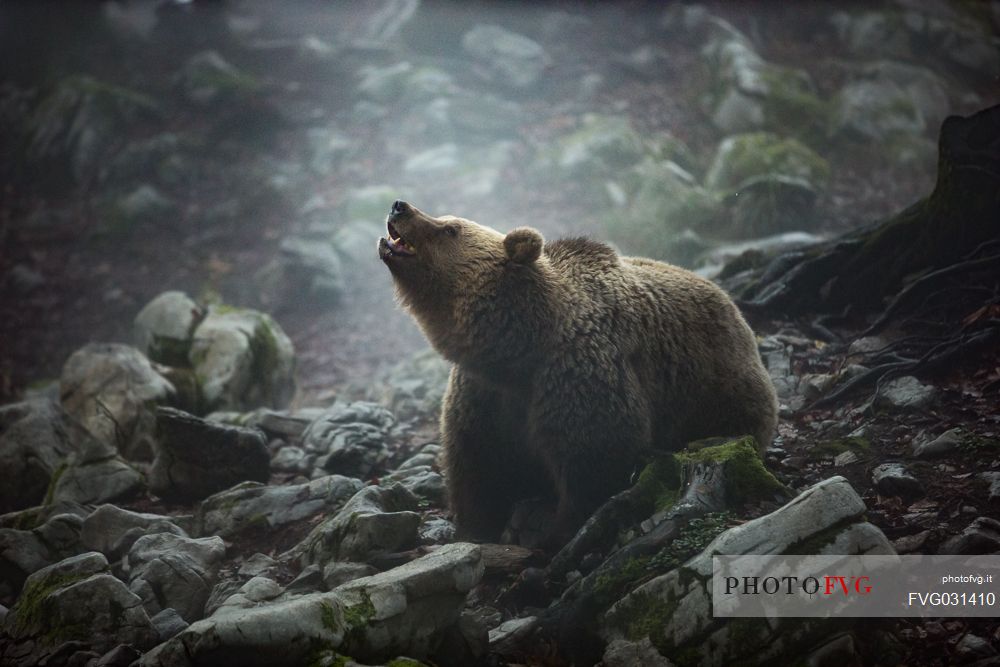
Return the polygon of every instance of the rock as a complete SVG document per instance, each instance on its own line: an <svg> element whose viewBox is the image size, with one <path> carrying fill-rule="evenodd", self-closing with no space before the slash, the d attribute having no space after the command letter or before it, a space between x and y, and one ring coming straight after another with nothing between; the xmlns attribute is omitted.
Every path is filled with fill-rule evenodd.
<svg viewBox="0 0 1000 667"><path fill-rule="evenodd" d="M65 174L78 184L83 185L91 181L100 166L120 140L124 129L140 118L150 116L156 107L154 100L138 92L87 76L71 76L62 79L44 93L30 115L24 147L24 160L44 170L46 176Z"/></svg>
<svg viewBox="0 0 1000 667"><path fill-rule="evenodd" d="M451 521L441 518L425 520L419 527L418 532L421 542L427 544L442 543L448 543L454 541L456 533L456 527Z"/></svg>
<svg viewBox="0 0 1000 667"><path fill-rule="evenodd" d="M633 127L628 117L588 114L583 116L578 129L558 139L552 147L541 151L536 169L540 172L555 170L569 178L582 177L605 177L614 176L633 166L642 159L647 149L642 137Z"/></svg>
<svg viewBox="0 0 1000 667"><path fill-rule="evenodd" d="M834 467L841 467L855 463L860 460L859 456L854 450L849 450L841 453L834 457Z"/></svg>
<svg viewBox="0 0 1000 667"><path fill-rule="evenodd" d="M473 156L453 142L444 143L414 154L407 158L403 165L404 174L418 182L428 183L429 188L439 187L442 180L449 181L448 193L457 191L468 197L485 196L493 193L499 181L502 171L508 163L512 147L511 142L501 141L478 149Z"/></svg>
<svg viewBox="0 0 1000 667"><path fill-rule="evenodd" d="M951 538L940 546L938 553L944 555L987 554L996 553L1000 550L1000 521L989 517L978 517L970 523L962 533Z"/></svg>
<svg viewBox="0 0 1000 667"><path fill-rule="evenodd" d="M238 571L238 575L246 577L254 577L263 575L269 572L279 563L274 559L267 555L262 553L255 553L242 564Z"/></svg>
<svg viewBox="0 0 1000 667"><path fill-rule="evenodd" d="M99 658L93 667L128 667L134 663L142 654L131 646L121 644L112 649Z"/></svg>
<svg viewBox="0 0 1000 667"><path fill-rule="evenodd" d="M1000 500L1000 472L994 471L979 473L978 477L986 481L989 486L988 491L988 499L992 504Z"/></svg>
<svg viewBox="0 0 1000 667"><path fill-rule="evenodd" d="M239 656L240 664L249 667L279 664L304 664L319 646L365 661L386 661L399 654L425 658L437 648L446 630L457 622L468 591L480 581L483 571L477 546L459 543L446 546L429 555L386 572L350 582L331 592L307 594L246 607L235 604L222 607L212 616L196 623L144 656L139 664L146 667L174 667L218 664L220 660Z"/></svg>
<svg viewBox="0 0 1000 667"><path fill-rule="evenodd" d="M83 519L80 537L80 543L84 548L101 553L112 560L117 560L128 552L137 539L145 535L160 533L169 533L184 537L188 536L184 530L174 523L172 517L153 514L132 512L106 503L99 507Z"/></svg>
<svg viewBox="0 0 1000 667"><path fill-rule="evenodd" d="M609 236L626 250L644 255L681 261L686 239L681 230L692 229L696 230L720 225L724 213L721 197L697 185L689 173L672 161L659 161L651 158L643 161L623 175L623 206L609 213L606 224ZM705 250L705 246L699 245L693 254L699 254Z"/></svg>
<svg viewBox="0 0 1000 667"><path fill-rule="evenodd" d="M516 653L520 644L534 631L538 623L537 617L532 616L507 620L488 632L488 638L490 651L502 655Z"/></svg>
<svg viewBox="0 0 1000 667"><path fill-rule="evenodd" d="M141 183L126 194L109 197L105 204L103 230L112 234L124 234L132 232L138 228L166 220L177 213L179 208L176 202L165 195L156 187L148 183Z"/></svg>
<svg viewBox="0 0 1000 667"><path fill-rule="evenodd" d="M916 497L924 495L924 486L899 463L883 463L874 469L872 475L873 482L881 494L892 496Z"/></svg>
<svg viewBox="0 0 1000 667"><path fill-rule="evenodd" d="M138 598L129 591L122 582L107 573L108 562L101 554L87 553L61 561L36 572L26 580L23 591L4 623L4 632L13 643L22 643L30 658L23 657L16 664L40 664L42 659L64 641L76 641L99 652L105 652L119 644L129 644L141 649L148 649L156 643L157 636Z"/></svg>
<svg viewBox="0 0 1000 667"><path fill-rule="evenodd" d="M802 178L779 175L764 175L746 180L725 199L731 213L730 234L738 238L752 238L756 236L776 234L814 224L816 202L821 191L809 181Z"/></svg>
<svg viewBox="0 0 1000 667"><path fill-rule="evenodd" d="M397 467L397 471L401 471L414 468L432 467L436 466L441 449L439 445L431 443L424 446L415 454L406 460Z"/></svg>
<svg viewBox="0 0 1000 667"><path fill-rule="evenodd" d="M462 47L476 62L475 71L488 81L494 81L504 85L516 88L526 88L536 83L551 63L551 59L542 46L525 36L511 32L497 25L477 24L462 36Z"/></svg>
<svg viewBox="0 0 1000 667"><path fill-rule="evenodd" d="M251 96L259 90L261 85L254 77L230 64L217 51L204 51L191 56L177 76L176 83L181 92L189 102L202 106L206 106L224 102L236 102Z"/></svg>
<svg viewBox="0 0 1000 667"><path fill-rule="evenodd" d="M882 61L865 65L854 80L850 81L840 90L835 99L829 129L831 136L841 136L866 141L881 141L905 135L919 135L938 128L949 110L949 96L945 84L932 72L924 68L888 61Z"/></svg>
<svg viewBox="0 0 1000 667"><path fill-rule="evenodd" d="M876 400L876 406L899 410L919 410L930 404L938 396L938 390L933 385L924 385L916 378L912 376L904 376L895 379L885 384Z"/></svg>
<svg viewBox="0 0 1000 667"><path fill-rule="evenodd" d="M350 560L364 562L374 554L394 552L415 545L420 516L416 511L418 502L415 496L399 483L387 488L369 486L358 491L339 512L314 528L305 539L293 548L289 555L299 559L303 567L316 563L325 563L332 560Z"/></svg>
<svg viewBox="0 0 1000 667"><path fill-rule="evenodd" d="M195 330L189 359L201 385L203 397L210 409L244 410L262 406L280 408L285 406L294 392L294 350L291 342L276 322L267 315L253 310L213 306Z"/></svg>
<svg viewBox="0 0 1000 667"><path fill-rule="evenodd" d="M375 66L368 66L361 69L358 93L381 104L410 105L424 104L440 95L453 93L458 90L451 75L436 67L428 66L416 67L409 62L404 61L383 67Z"/></svg>
<svg viewBox="0 0 1000 667"><path fill-rule="evenodd" d="M376 574L377 570L372 566L365 563L331 561L323 567L322 574L322 580L325 587L330 590L351 581Z"/></svg>
<svg viewBox="0 0 1000 667"><path fill-rule="evenodd" d="M605 641L626 640L634 642L649 636L658 653L671 660L695 650L704 664L783 664L843 632L844 626L830 626L828 619L796 619L794 628L780 620L741 619L740 632L735 632L735 619L713 618L711 600L712 556L718 554L735 555L749 553L764 555L787 553L795 544L815 554L894 555L892 547L880 530L863 519L865 504L843 477L833 477L813 486L776 511L727 530L714 539L703 551L680 567L640 585L613 605L601 619L600 632Z"/></svg>
<svg viewBox="0 0 1000 667"><path fill-rule="evenodd" d="M150 460L152 453L152 443L155 427L155 406L171 400L175 392L174 387L154 369L140 351L132 347L120 344L91 343L77 351L66 361L60 380L60 397L64 409L75 418L99 441L115 447L125 458Z"/></svg>
<svg viewBox="0 0 1000 667"><path fill-rule="evenodd" d="M265 436L259 430L211 423L171 408L160 408L157 413L157 430L158 438L156 456L149 474L149 485L152 492L164 498L180 500L198 500L243 481L267 482L269 475L269 457Z"/></svg>
<svg viewBox="0 0 1000 667"><path fill-rule="evenodd" d="M137 315L133 325L135 345L153 361L171 366L187 366L193 333L204 313L203 309L181 291L168 291L162 293L149 302Z"/></svg>
<svg viewBox="0 0 1000 667"><path fill-rule="evenodd" d="M446 502L446 489L443 477L428 466L422 467L413 467L391 473L383 478L388 483L399 482L416 496L424 499L437 506L444 506Z"/></svg>
<svg viewBox="0 0 1000 667"><path fill-rule="evenodd" d="M893 546L897 553L902 554L919 553L930 536L930 531L925 530L918 533L901 537L893 541Z"/></svg>
<svg viewBox="0 0 1000 667"><path fill-rule="evenodd" d="M402 29L410 23L420 5L419 0L386 0L365 6L367 12L359 22L353 21L340 33L340 37L360 49L386 48L393 47Z"/></svg>
<svg viewBox="0 0 1000 667"><path fill-rule="evenodd" d="M966 660L971 660L996 656L998 652L993 647L988 640L971 633L965 633L956 645L955 648L956 655Z"/></svg>
<svg viewBox="0 0 1000 667"><path fill-rule="evenodd" d="M388 442L396 420L391 413L375 404L362 402L348 403L337 402L312 422L304 432L302 438L303 447L308 451L317 455L317 469L352 477L367 478L386 462L389 456Z"/></svg>
<svg viewBox="0 0 1000 667"><path fill-rule="evenodd" d="M324 585L323 569L319 564L314 564L304 568L285 588L285 592L289 594L298 594L309 593L326 589Z"/></svg>
<svg viewBox="0 0 1000 667"><path fill-rule="evenodd" d="M145 489L145 480L143 475L114 453L114 449L95 444L71 456L66 466L53 487L51 496L54 501L71 502L91 505L133 498Z"/></svg>
<svg viewBox="0 0 1000 667"><path fill-rule="evenodd" d="M659 654L647 636L638 641L630 641L622 639L617 639L609 643L605 650L603 657L603 664L607 667L632 667L636 665L641 665L653 667L674 667L674 663Z"/></svg>
<svg viewBox="0 0 1000 667"><path fill-rule="evenodd" d="M432 349L428 349L410 356L390 369L383 380L385 387L381 400L401 420L431 416L439 414L444 393L447 386L451 365Z"/></svg>
<svg viewBox="0 0 1000 667"><path fill-rule="evenodd" d="M345 274L337 246L327 238L307 235L291 235L282 238L276 258L255 275L255 280L261 289L261 300L266 306L288 308L317 302L334 303L345 292Z"/></svg>
<svg viewBox="0 0 1000 667"><path fill-rule="evenodd" d="M922 442L914 441L913 446L913 456L916 458L928 458L946 455L955 451L961 444L963 439L961 429L953 428L943 433L935 438L927 439Z"/></svg>
<svg viewBox="0 0 1000 667"><path fill-rule="evenodd" d="M44 399L35 399L24 402L0 406L0 470L4 471L5 483L0 486L0 513L42 504L53 477L69 454L75 450L76 443L84 439L80 427L70 420L60 407Z"/></svg>
<svg viewBox="0 0 1000 667"><path fill-rule="evenodd" d="M749 180L765 177L780 177L801 180L814 189L823 189L830 175L830 169L826 160L797 140L765 132L729 136L719 145L705 178L706 187L718 190L742 190Z"/></svg>
<svg viewBox="0 0 1000 667"><path fill-rule="evenodd" d="M26 578L33 573L49 565L81 552L80 537L83 519L74 514L58 514L52 516L39 526L29 530L22 530L6 528L0 529L0 597L13 596L20 590Z"/></svg>
<svg viewBox="0 0 1000 667"><path fill-rule="evenodd" d="M150 619L153 626L156 631L161 642L165 642L185 629L190 625L173 608L167 607L156 614Z"/></svg>
<svg viewBox="0 0 1000 667"><path fill-rule="evenodd" d="M272 457L270 465L272 471L290 473L307 474L312 471L315 458L300 447L294 446L284 446Z"/></svg>
<svg viewBox="0 0 1000 667"><path fill-rule="evenodd" d="M332 513L362 488L363 484L360 480L334 475L318 478L307 483L285 486L268 486L255 482L246 482L206 498L199 506L197 518L199 535L219 535L228 539L247 528L260 528L273 529L295 521L300 521L321 512Z"/></svg>
<svg viewBox="0 0 1000 667"><path fill-rule="evenodd" d="M710 36L700 52L708 65L712 86L702 103L716 127L728 134L766 128L805 131L815 127L822 118L824 106L817 96L813 82L805 70L776 65L761 58L747 38L730 25L713 17Z"/></svg>
<svg viewBox="0 0 1000 667"><path fill-rule="evenodd" d="M156 614L168 607L175 609L185 621L191 623L202 617L205 605L217 576L219 566L225 555L225 545L220 537L194 539L169 533L158 533L141 536L129 550L125 563L125 569L128 573L130 589L142 598L143 605L149 614Z"/></svg>

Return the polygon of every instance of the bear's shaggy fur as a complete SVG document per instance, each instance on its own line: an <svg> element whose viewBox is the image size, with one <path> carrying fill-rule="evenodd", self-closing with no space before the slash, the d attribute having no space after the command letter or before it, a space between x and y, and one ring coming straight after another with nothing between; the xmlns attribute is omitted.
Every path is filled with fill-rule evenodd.
<svg viewBox="0 0 1000 667"><path fill-rule="evenodd" d="M777 419L776 395L759 357L753 334L731 299L714 284L680 268L649 259L619 256L611 247L585 238L544 243L541 233L523 226L506 235L471 221L450 216L434 218L403 202L395 203L387 221L388 236L379 240L379 255L391 270L399 299L416 319L434 347L454 364L442 411L441 426L449 500L461 535L496 540L517 500L545 495L556 499L555 535L566 539L602 501L624 488L644 456L654 449L678 449L695 438L752 434L762 449L772 441Z"/></svg>

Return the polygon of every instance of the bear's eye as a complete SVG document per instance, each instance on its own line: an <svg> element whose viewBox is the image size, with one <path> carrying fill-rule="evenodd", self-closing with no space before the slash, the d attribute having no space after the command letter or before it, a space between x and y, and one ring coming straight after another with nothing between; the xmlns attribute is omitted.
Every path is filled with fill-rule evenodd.
<svg viewBox="0 0 1000 667"><path fill-rule="evenodd" d="M452 237L456 237L459 232L459 226L452 224L446 224L444 229L447 234Z"/></svg>

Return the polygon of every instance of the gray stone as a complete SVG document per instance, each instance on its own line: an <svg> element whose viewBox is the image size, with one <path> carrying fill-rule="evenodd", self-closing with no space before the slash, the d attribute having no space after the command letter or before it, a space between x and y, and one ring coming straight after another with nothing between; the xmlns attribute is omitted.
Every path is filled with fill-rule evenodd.
<svg viewBox="0 0 1000 667"><path fill-rule="evenodd" d="M438 414L448 381L451 365L432 349L428 349L410 356L389 370L383 381L385 388L381 401L400 419L404 420L416 417L426 417Z"/></svg>
<svg viewBox="0 0 1000 667"><path fill-rule="evenodd" d="M929 458L946 455L955 451L961 444L963 440L961 428L953 428L943 433L935 438L926 439L922 442L914 441L913 446L913 456L916 458Z"/></svg>
<svg viewBox="0 0 1000 667"><path fill-rule="evenodd" d="M70 420L59 406L42 398L0 407L0 470L4 471L5 483L0 486L0 512L6 512L42 504L53 476L66 458L76 447L75 441L82 439L79 427Z"/></svg>
<svg viewBox="0 0 1000 667"><path fill-rule="evenodd" d="M155 405L170 400L175 392L173 385L154 370L144 355L134 347L118 344L91 343L75 352L65 364L60 380L61 402L66 411L75 418L100 442L113 446L126 458L150 460L152 453L152 443L155 427Z"/></svg>
<svg viewBox="0 0 1000 667"><path fill-rule="evenodd" d="M136 346L153 361L172 366L187 366L188 355L194 330L204 313L203 309L181 291L168 291L162 293L149 302L137 315L133 324L133 333Z"/></svg>
<svg viewBox="0 0 1000 667"><path fill-rule="evenodd" d="M895 379L885 384L876 400L876 404L881 407L900 410L918 410L927 406L937 397L938 391L935 386L922 384L917 378L911 376L904 376Z"/></svg>
<svg viewBox="0 0 1000 667"><path fill-rule="evenodd" d="M994 471L989 471L978 474L978 477L988 483L988 500L992 503L1000 501L1000 472Z"/></svg>
<svg viewBox="0 0 1000 667"><path fill-rule="evenodd" d="M305 519L321 512L332 513L362 488L363 484L360 480L334 475L318 478L307 483L284 486L267 486L254 482L246 482L206 498L200 505L198 512L199 533L203 535L217 535L229 538L248 528L274 528Z"/></svg>
<svg viewBox="0 0 1000 667"><path fill-rule="evenodd" d="M141 653L134 648L125 644L121 644L112 649L99 658L93 667L128 667L140 657Z"/></svg>
<svg viewBox="0 0 1000 667"><path fill-rule="evenodd" d="M326 590L325 586L324 571L322 567L318 564L313 564L304 568L285 588L285 592L289 594L300 594Z"/></svg>
<svg viewBox="0 0 1000 667"><path fill-rule="evenodd" d="M231 102L246 98L259 90L260 84L254 77L230 64L216 51L204 51L191 56L177 76L177 85L186 99L195 104L205 106L228 101Z"/></svg>
<svg viewBox="0 0 1000 667"><path fill-rule="evenodd" d="M238 575L246 577L254 577L266 574L276 567L278 563L276 560L265 554L261 553L255 553L244 562L238 570Z"/></svg>
<svg viewBox="0 0 1000 667"><path fill-rule="evenodd" d="M301 664L315 654L317 645L366 661L384 662L398 655L426 658L440 644L445 630L457 623L468 591L481 581L483 570L479 547L468 544L451 544L426 556L386 572L350 582L332 591L275 599L266 603L249 606L234 603L220 608L211 617L195 623L172 639L144 655L138 664L147 667L188 667L211 664L238 656L240 664L249 667L283 664Z"/></svg>
<svg viewBox="0 0 1000 667"><path fill-rule="evenodd" d="M376 574L377 570L371 565L364 563L331 561L323 567L322 574L323 583L329 591L341 585L351 581Z"/></svg>
<svg viewBox="0 0 1000 667"><path fill-rule="evenodd" d="M753 177L768 176L781 176L802 179L816 187L823 186L829 177L829 166L825 159L797 140L766 132L732 135L721 142L704 178L706 186L715 189L736 189Z"/></svg>
<svg viewBox="0 0 1000 667"><path fill-rule="evenodd" d="M852 464L860 460L860 458L856 452L852 450L843 452L834 457L834 464L836 467L840 467Z"/></svg>
<svg viewBox="0 0 1000 667"><path fill-rule="evenodd" d="M97 508L83 520L80 541L84 548L102 553L110 559L115 560L125 555L137 539L145 535L159 533L169 533L186 537L185 531L173 522L172 517L153 514L132 512L106 503Z"/></svg>
<svg viewBox="0 0 1000 667"><path fill-rule="evenodd" d="M388 482L398 482L411 491L415 496L425 499L434 505L444 506L446 497L446 489L443 477L428 466L413 467L393 472L383 478Z"/></svg>
<svg viewBox="0 0 1000 667"><path fill-rule="evenodd" d="M58 164L60 170L66 169L75 182L82 185L90 181L101 165L121 139L123 131L139 118L149 116L156 106L152 99L135 91L86 76L71 76L59 80L39 101L31 112L24 150L25 161L43 166Z"/></svg>
<svg viewBox="0 0 1000 667"><path fill-rule="evenodd" d="M872 473L873 482L880 493L884 495L914 497L924 495L924 486L899 463L883 463L876 467Z"/></svg>
<svg viewBox="0 0 1000 667"><path fill-rule="evenodd" d="M6 528L0 529L0 595L13 597L21 588L26 578L31 574L43 568L81 551L80 538L82 519L75 514L58 514L50 517L42 524L30 530L22 530Z"/></svg>
<svg viewBox="0 0 1000 667"><path fill-rule="evenodd" d="M1000 521L989 517L979 517L974 520L959 534L946 541L939 549L938 553L946 555L984 554L1000 553Z"/></svg>
<svg viewBox="0 0 1000 667"><path fill-rule="evenodd" d="M290 304L312 302L335 302L345 291L345 274L337 247L329 238L309 235L289 235L281 240L277 257L254 276L261 290L261 300L266 306L281 307Z"/></svg>
<svg viewBox="0 0 1000 667"><path fill-rule="evenodd" d="M654 667L674 667L674 663L661 655L647 636L637 641L631 641L623 639L617 639L610 642L606 648L602 659L605 667L632 667L639 665Z"/></svg>
<svg viewBox="0 0 1000 667"><path fill-rule="evenodd" d="M516 88L526 88L536 83L551 63L551 59L542 46L527 37L507 30L497 25L478 24L472 28L462 36L462 48L476 60L476 71L489 81L493 81Z"/></svg>
<svg viewBox="0 0 1000 667"><path fill-rule="evenodd" d="M317 469L352 477L367 478L389 458L388 442L396 419L385 409L369 402L343 403L337 402L315 420L303 433L302 440L304 449L317 455Z"/></svg>
<svg viewBox="0 0 1000 667"><path fill-rule="evenodd" d="M4 631L13 642L36 640L27 650L40 658L62 641L75 640L100 652L109 650L118 644L127 643L146 650L156 643L157 636L138 598L129 591L122 582L107 573L107 560L99 553L87 553L65 560L37 571L28 578L21 596L5 620Z"/></svg>
<svg viewBox="0 0 1000 667"><path fill-rule="evenodd" d="M172 607L189 623L202 617L205 605L218 574L218 569L225 554L225 545L220 537L193 539L168 533L159 533L140 537L129 550L125 564L131 590L139 594L148 613L155 614L168 607Z"/></svg>
<svg viewBox="0 0 1000 667"><path fill-rule="evenodd" d="M406 460L397 467L397 471L401 471L413 468L430 467L436 466L441 449L439 445L431 443L424 446L415 454Z"/></svg>
<svg viewBox="0 0 1000 667"><path fill-rule="evenodd" d="M198 500L243 481L267 482L269 475L269 456L265 437L259 430L211 423L180 411L169 408L159 408L157 415L157 432L158 438L156 456L149 474L149 485L152 492L164 498L180 500Z"/></svg>
<svg viewBox="0 0 1000 667"><path fill-rule="evenodd" d="M946 86L934 73L924 68L887 61L868 64L859 72L857 78L847 83L836 96L830 126L830 134L852 137L863 140L883 141L895 137L909 135L920 135L937 128L949 110L949 96Z"/></svg>
<svg viewBox="0 0 1000 667"><path fill-rule="evenodd" d="M189 625L174 608L168 607L153 616L150 620L159 637L160 642L166 641L186 629Z"/></svg>
<svg viewBox="0 0 1000 667"><path fill-rule="evenodd" d="M569 178L584 177L601 177L616 176L641 161L648 150L644 139L635 129L627 116L614 116L594 114L587 114L582 117L578 128L570 133L558 138L551 147L541 151L537 159L536 170L541 173L548 172L551 178L553 170Z"/></svg>
<svg viewBox="0 0 1000 667"><path fill-rule="evenodd" d="M958 656L967 660L971 660L996 656L998 652L993 647L989 641L977 635L970 633L965 633L955 647L955 651Z"/></svg>
<svg viewBox="0 0 1000 667"><path fill-rule="evenodd" d="M146 487L143 475L117 455L114 446L91 439L76 452L70 456L63 470L51 488L51 499L55 501L83 504L97 504L126 499L136 496Z"/></svg>
<svg viewBox="0 0 1000 667"><path fill-rule="evenodd" d="M314 528L305 539L292 549L289 555L299 559L303 566L337 560L367 561L373 554L397 551L415 545L420 516L416 511L419 502L411 492L398 483L388 488L369 486L358 491L339 512Z"/></svg>
<svg viewBox="0 0 1000 667"><path fill-rule="evenodd" d="M314 456L310 455L303 449L297 446L292 445L283 447L277 451L271 459L270 467L273 471L291 473L308 474L313 468Z"/></svg>
<svg viewBox="0 0 1000 667"><path fill-rule="evenodd" d="M425 103L439 95L456 91L457 87L450 74L438 68L428 66L418 67L407 61L403 61L386 66L367 66L361 70L358 92L362 95L379 103L400 105Z"/></svg>
<svg viewBox="0 0 1000 667"><path fill-rule="evenodd" d="M425 520L419 527L418 532L420 539L422 543L449 543L455 539L456 531L455 525L449 520L442 518Z"/></svg>
<svg viewBox="0 0 1000 667"><path fill-rule="evenodd" d="M865 504L843 477L833 477L812 487L776 511L723 532L699 554L680 567L640 585L613 605L602 619L600 631L606 641L626 639L637 642L641 637L625 636L634 619L653 603L667 605L678 611L656 621L659 633L679 651L697 649L704 664L729 664L738 660L747 664L782 663L844 631L842 627L831 628L823 619L796 619L796 624L803 623L807 628L786 629L784 622L754 624L736 633L731 626L731 620L712 617L711 592L712 556L718 554L735 555L749 553L764 555L786 553L791 546L822 536L822 543L811 548L815 554L890 555L896 552L878 528L864 521ZM754 633L751 640L744 632ZM765 647L758 652L753 647Z"/></svg>
<svg viewBox="0 0 1000 667"><path fill-rule="evenodd" d="M919 553L930 536L930 530L925 530L918 533L901 537L893 541L893 546L899 554Z"/></svg>
<svg viewBox="0 0 1000 667"><path fill-rule="evenodd" d="M108 220L104 223L106 231L119 234L165 220L176 214L178 210L178 204L150 183L141 183L127 193L111 197L106 203L105 215Z"/></svg>
<svg viewBox="0 0 1000 667"><path fill-rule="evenodd" d="M488 638L490 650L501 655L515 653L524 639L530 636L538 624L538 619L534 616L512 619L504 622L489 631Z"/></svg>
<svg viewBox="0 0 1000 667"><path fill-rule="evenodd" d="M212 306L195 330L189 359L200 383L204 400L210 409L245 410L260 407L283 408L294 394L293 374L295 362L293 344L277 323L267 315L254 310Z"/></svg>

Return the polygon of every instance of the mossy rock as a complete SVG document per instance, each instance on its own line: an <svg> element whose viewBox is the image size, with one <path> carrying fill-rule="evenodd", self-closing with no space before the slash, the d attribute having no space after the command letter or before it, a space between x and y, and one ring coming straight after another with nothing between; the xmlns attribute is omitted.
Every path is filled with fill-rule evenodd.
<svg viewBox="0 0 1000 667"><path fill-rule="evenodd" d="M728 137L719 146L705 179L706 187L716 190L734 190L750 179L765 176L780 176L804 180L818 190L826 185L830 176L830 166L824 158L796 139L767 132L755 132Z"/></svg>
<svg viewBox="0 0 1000 667"><path fill-rule="evenodd" d="M748 436L721 444L695 449L690 448L677 454L678 461L682 464L714 463L724 466L725 491L727 505L735 507L762 501L771 501L778 497L789 495L789 490L768 471L764 465L756 443L752 437Z"/></svg>

